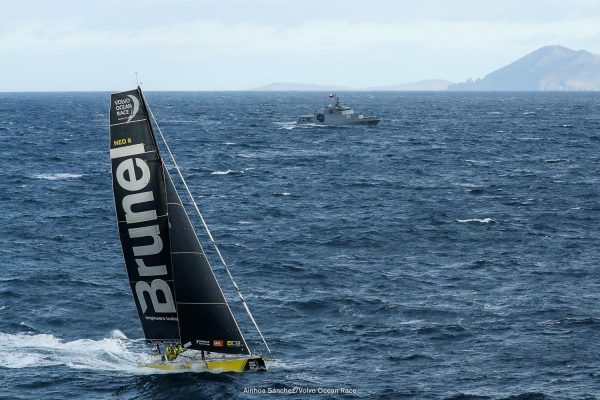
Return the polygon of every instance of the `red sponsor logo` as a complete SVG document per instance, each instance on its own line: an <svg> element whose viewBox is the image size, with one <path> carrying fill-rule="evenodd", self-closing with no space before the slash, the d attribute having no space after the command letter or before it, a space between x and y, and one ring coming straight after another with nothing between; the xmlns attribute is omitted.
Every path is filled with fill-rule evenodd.
<svg viewBox="0 0 600 400"><path fill-rule="evenodd" d="M223 345L223 340L213 340L213 346L218 347L223 347L224 343Z"/></svg>

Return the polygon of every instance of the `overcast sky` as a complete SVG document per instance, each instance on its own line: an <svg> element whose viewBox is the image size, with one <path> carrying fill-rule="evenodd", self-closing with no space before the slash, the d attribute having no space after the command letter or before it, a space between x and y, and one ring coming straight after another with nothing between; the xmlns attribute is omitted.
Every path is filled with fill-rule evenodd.
<svg viewBox="0 0 600 400"><path fill-rule="evenodd" d="M556 44L600 54L600 1L594 0L420 0L320 0L78 0L0 0L0 91L97 90L120 90L132 86L137 70L146 90L243 90L275 82L292 82L355 87L377 86L438 78L456 82L482 76L542 46Z"/></svg>

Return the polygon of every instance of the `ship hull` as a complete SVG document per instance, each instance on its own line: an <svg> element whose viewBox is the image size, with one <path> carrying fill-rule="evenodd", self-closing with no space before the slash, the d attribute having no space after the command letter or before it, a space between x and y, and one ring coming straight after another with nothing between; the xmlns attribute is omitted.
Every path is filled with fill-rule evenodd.
<svg viewBox="0 0 600 400"><path fill-rule="evenodd" d="M211 372L241 372L268 371L263 356L250 356L248 357L228 357L203 360L199 360L194 358L180 357L173 361L159 360L145 364L138 365L143 368L153 368L158 370L169 371Z"/></svg>
<svg viewBox="0 0 600 400"><path fill-rule="evenodd" d="M341 118L319 121L314 117L309 117L303 116L296 121L298 125L303 125L308 124L328 126L342 126L365 125L377 125L382 119L375 117L368 117L360 119L354 119L350 120Z"/></svg>
<svg viewBox="0 0 600 400"><path fill-rule="evenodd" d="M377 125L380 121L380 119L378 118L364 118L364 119L357 122L356 124L359 125Z"/></svg>

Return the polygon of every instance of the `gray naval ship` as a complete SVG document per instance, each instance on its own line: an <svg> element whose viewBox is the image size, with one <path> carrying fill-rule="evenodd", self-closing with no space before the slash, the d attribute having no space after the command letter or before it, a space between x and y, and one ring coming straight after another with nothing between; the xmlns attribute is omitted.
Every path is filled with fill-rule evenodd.
<svg viewBox="0 0 600 400"><path fill-rule="evenodd" d="M335 99L335 103L321 108L318 112L313 115L302 115L297 118L297 124L313 124L339 126L350 125L376 125L382 120L378 117L372 116L365 116L361 113L356 112L350 107L342 104L339 97L335 94L333 94L328 97Z"/></svg>

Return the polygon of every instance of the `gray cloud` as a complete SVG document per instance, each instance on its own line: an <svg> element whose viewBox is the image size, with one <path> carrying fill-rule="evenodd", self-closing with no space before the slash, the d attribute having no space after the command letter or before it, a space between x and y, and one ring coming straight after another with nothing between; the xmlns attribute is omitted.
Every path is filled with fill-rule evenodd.
<svg viewBox="0 0 600 400"><path fill-rule="evenodd" d="M543 1L525 3L514 1L426 1L415 4L404 1L312 1L294 2L267 0L245 1L107 1L86 3L73 1L34 2L26 0L9 4L0 18L0 57L12 61L0 64L0 90L111 90L130 84L132 71L140 70L148 89L242 89L277 81L296 81L347 86L371 86L431 78L458 80L480 76L540 46L554 44L597 51L600 35L600 5L593 1Z"/></svg>

